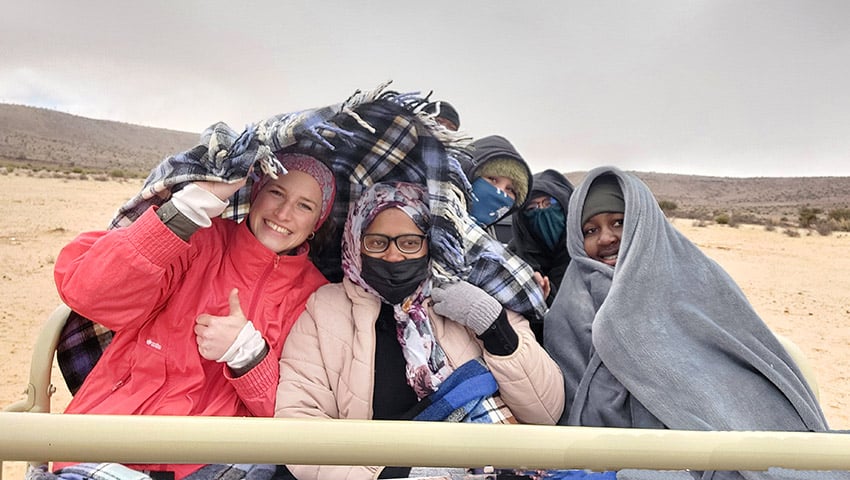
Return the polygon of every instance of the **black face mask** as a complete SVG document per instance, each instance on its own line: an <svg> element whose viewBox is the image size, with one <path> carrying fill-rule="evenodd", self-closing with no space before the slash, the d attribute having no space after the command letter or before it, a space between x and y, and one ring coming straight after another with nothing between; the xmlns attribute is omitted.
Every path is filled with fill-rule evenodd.
<svg viewBox="0 0 850 480"><path fill-rule="evenodd" d="M376 291L389 303L394 305L402 302L408 295L412 294L427 276L429 259L428 254L420 258L404 260L397 262L391 262L361 254L362 267L361 278Z"/></svg>

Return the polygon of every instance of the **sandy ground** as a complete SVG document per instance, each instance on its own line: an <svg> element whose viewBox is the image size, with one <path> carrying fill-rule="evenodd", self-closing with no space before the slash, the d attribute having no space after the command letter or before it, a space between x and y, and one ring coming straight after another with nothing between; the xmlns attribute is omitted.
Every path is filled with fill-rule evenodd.
<svg viewBox="0 0 850 480"><path fill-rule="evenodd" d="M796 239L779 231L767 232L763 227L745 226L734 228L720 226L696 227L691 220L674 220L675 225L708 255L720 263L740 285L764 320L776 331L792 339L803 351L817 375L822 405L832 428L850 429L850 355L850 328L850 234L841 233L826 237L804 232ZM116 208L139 190L142 181L92 181L40 178L14 174L0 175L0 207L6 216L0 226L0 337L0 408L22 398L28 378L33 344L45 319L59 302L52 279L53 265L58 251L79 232L105 228ZM53 411L61 411L71 398L54 366L54 384L58 386L53 402ZM22 478L24 463L5 462L2 475L6 479Z"/></svg>

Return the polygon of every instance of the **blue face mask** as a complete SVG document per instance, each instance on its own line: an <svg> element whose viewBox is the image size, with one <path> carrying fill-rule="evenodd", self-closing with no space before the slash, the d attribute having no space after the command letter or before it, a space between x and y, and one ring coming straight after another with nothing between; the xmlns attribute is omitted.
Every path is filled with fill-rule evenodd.
<svg viewBox="0 0 850 480"><path fill-rule="evenodd" d="M566 221L566 217L561 206L556 203L547 208L536 208L532 210L525 210L524 214L529 223L530 230L536 235L541 238L550 250L554 250L565 233Z"/></svg>
<svg viewBox="0 0 850 480"><path fill-rule="evenodd" d="M507 213L514 204L514 200L509 197L505 192L489 183L485 178L478 178L472 184L472 190L474 195L470 210L470 214L477 223L485 228L494 223Z"/></svg>

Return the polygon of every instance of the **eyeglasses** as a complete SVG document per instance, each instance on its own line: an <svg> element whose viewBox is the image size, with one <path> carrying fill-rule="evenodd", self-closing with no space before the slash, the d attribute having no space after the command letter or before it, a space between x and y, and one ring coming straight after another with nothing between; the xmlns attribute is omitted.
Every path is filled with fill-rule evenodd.
<svg viewBox="0 0 850 480"><path fill-rule="evenodd" d="M553 197L547 197L537 201L530 201L524 208L525 211L530 211L538 209L544 209L554 205L558 205L558 201Z"/></svg>
<svg viewBox="0 0 850 480"><path fill-rule="evenodd" d="M418 234L407 234L391 237L381 234L364 234L362 237L362 243L363 247L367 252L374 253L380 253L384 252L388 249L391 242L395 243L396 248L402 253L407 254L415 254L421 250L427 236Z"/></svg>

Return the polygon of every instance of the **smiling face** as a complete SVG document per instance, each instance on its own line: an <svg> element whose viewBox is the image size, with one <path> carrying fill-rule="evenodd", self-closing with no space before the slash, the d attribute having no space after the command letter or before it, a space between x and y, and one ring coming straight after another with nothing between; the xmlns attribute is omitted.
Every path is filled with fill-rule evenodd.
<svg viewBox="0 0 850 480"><path fill-rule="evenodd" d="M589 257L611 266L616 266L620 244L622 234L624 217L624 213L600 213L589 218L582 227L585 251Z"/></svg>
<svg viewBox="0 0 850 480"><path fill-rule="evenodd" d="M257 194L251 206L248 220L250 229L254 235L264 246L278 253L287 253L302 244L317 227L322 205L322 192L318 183L311 175L297 170L290 170L286 175L279 175L277 179L270 179Z"/></svg>

